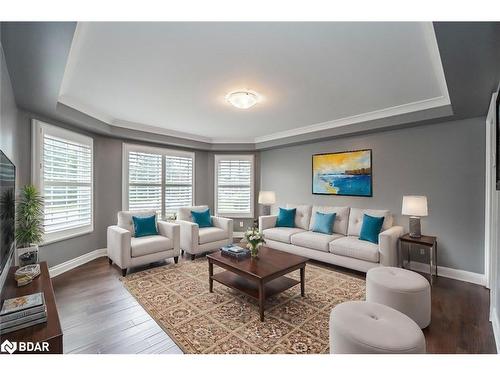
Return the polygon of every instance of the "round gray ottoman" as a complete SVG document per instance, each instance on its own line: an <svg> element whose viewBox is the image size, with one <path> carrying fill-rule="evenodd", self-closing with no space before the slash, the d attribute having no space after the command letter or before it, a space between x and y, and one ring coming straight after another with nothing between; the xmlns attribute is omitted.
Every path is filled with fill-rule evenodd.
<svg viewBox="0 0 500 375"><path fill-rule="evenodd" d="M363 301L351 301L337 305L330 314L330 352L334 354L425 354L425 339L421 330L413 320L396 310L380 304Z"/></svg>
<svg viewBox="0 0 500 375"><path fill-rule="evenodd" d="M431 288L427 279L418 273L409 270L393 267L378 267L368 270L366 277L366 301L378 303L391 307L403 313L411 318L417 323L420 328L425 328L430 324L431 318Z"/></svg>

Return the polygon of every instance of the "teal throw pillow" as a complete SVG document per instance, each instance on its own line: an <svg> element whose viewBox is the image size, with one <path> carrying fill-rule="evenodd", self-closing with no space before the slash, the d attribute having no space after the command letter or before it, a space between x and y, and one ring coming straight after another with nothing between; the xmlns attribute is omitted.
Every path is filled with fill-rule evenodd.
<svg viewBox="0 0 500 375"><path fill-rule="evenodd" d="M134 226L135 237L141 237L145 236L158 235L156 224L156 215L145 217L138 217L134 216L132 217Z"/></svg>
<svg viewBox="0 0 500 375"><path fill-rule="evenodd" d="M315 232L331 235L333 232L333 224L336 217L336 213L327 213L315 212L314 223L312 231Z"/></svg>
<svg viewBox="0 0 500 375"><path fill-rule="evenodd" d="M279 208L279 213L277 218L276 227L287 227L294 228L295 226L295 222L296 208L291 209Z"/></svg>
<svg viewBox="0 0 500 375"><path fill-rule="evenodd" d="M198 224L199 228L211 227L213 226L212 221L212 220L209 209L207 209L203 211L191 211L192 216L195 223Z"/></svg>
<svg viewBox="0 0 500 375"><path fill-rule="evenodd" d="M364 214L363 221L360 233L359 239L371 242L375 244L379 243L378 237L380 233L384 221L384 217L375 217Z"/></svg>

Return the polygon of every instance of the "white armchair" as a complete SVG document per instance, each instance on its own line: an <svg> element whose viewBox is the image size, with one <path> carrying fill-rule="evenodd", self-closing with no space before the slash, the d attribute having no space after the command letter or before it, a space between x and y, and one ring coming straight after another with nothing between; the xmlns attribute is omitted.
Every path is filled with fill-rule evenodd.
<svg viewBox="0 0 500 375"><path fill-rule="evenodd" d="M199 228L198 224L194 223L192 218L191 211L203 211L209 208L207 205L199 206L183 207L178 210L177 222L180 226L180 246L182 251L191 255L191 259L195 260L195 255L217 249L223 246L233 243L233 220L220 217L212 216L213 227Z"/></svg>
<svg viewBox="0 0 500 375"><path fill-rule="evenodd" d="M180 253L180 225L158 220L157 223L158 235L139 237L135 237L134 227L132 217L135 216L150 216L156 214L154 210L142 210L140 211L120 211L118 214L118 224L113 226L109 226L107 230L107 251L110 264L114 263L118 265L122 271L123 276L125 276L129 267L138 266L162 260L173 257L176 264Z"/></svg>

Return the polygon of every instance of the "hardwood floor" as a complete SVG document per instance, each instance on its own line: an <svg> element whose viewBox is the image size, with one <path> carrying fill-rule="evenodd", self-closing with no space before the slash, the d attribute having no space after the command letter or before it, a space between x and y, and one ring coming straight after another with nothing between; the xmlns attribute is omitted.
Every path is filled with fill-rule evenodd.
<svg viewBox="0 0 500 375"><path fill-rule="evenodd" d="M107 258L102 257L54 278L53 283L64 335L63 342L65 353L160 353L181 354L182 352L169 337L126 290L119 281L120 271L116 266L109 266ZM441 277L434 283L432 290L432 324L424 330L428 353L496 353L494 337L491 324L488 320L489 308L489 291L480 286ZM362 273L352 272L336 267L314 262L316 264L355 276L364 277Z"/></svg>

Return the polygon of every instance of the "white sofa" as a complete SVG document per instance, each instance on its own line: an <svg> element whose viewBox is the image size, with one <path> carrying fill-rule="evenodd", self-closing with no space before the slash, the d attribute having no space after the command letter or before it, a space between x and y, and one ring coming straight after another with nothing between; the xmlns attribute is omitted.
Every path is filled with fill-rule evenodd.
<svg viewBox="0 0 500 375"><path fill-rule="evenodd" d="M155 210L139 210L137 211L120 211L117 215L118 221L117 225L108 227L107 232L107 251L109 263L115 262L121 269L124 277L129 267L133 267L155 262L173 257L176 264L180 253L180 225L158 220L157 223L158 235L139 237L135 237L134 226L132 216L143 217L156 215Z"/></svg>
<svg viewBox="0 0 500 375"><path fill-rule="evenodd" d="M286 208L296 208L295 228L276 227L277 215L259 216L259 228L263 233L268 247L304 256L316 260L364 272L374 267L381 266L397 266L398 260L398 252L397 247L398 239L403 233L403 226L393 226L393 219L390 211L344 207L299 205L288 204ZM378 245L367 241L360 240L359 236L363 219L365 213L371 216L384 217L384 221ZM313 232L314 218L314 212L336 213L336 217L331 235Z"/></svg>
<svg viewBox="0 0 500 375"><path fill-rule="evenodd" d="M181 250L191 255L191 259L195 260L195 255L218 249L223 246L233 243L233 220L221 217L211 216L213 227L199 228L198 224L194 223L192 218L191 211L205 211L209 207L204 205L179 208L177 215L177 223L180 224L180 233L181 237L180 242Z"/></svg>

